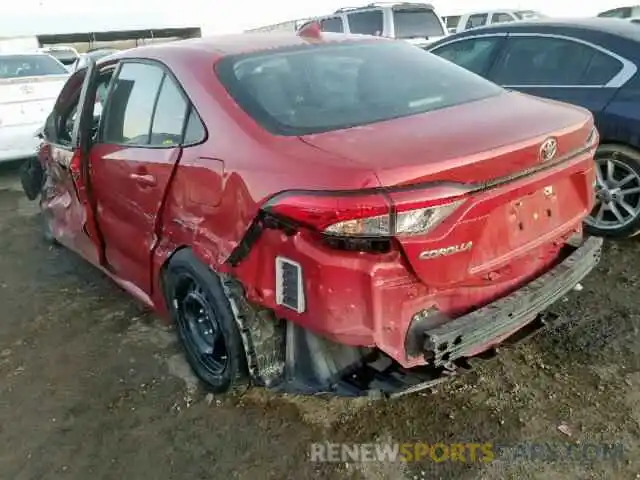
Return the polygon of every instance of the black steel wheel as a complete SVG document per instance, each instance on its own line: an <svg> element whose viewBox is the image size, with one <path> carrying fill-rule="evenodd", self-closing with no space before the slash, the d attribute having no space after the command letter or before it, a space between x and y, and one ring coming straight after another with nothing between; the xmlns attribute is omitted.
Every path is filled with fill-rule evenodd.
<svg viewBox="0 0 640 480"><path fill-rule="evenodd" d="M215 393L223 393L236 386L245 384L247 380L246 359L243 344L234 317L218 276L196 258L190 250L186 249L176 253L169 262L164 277L166 299L169 306L187 359L196 376L202 381L207 389Z"/></svg>

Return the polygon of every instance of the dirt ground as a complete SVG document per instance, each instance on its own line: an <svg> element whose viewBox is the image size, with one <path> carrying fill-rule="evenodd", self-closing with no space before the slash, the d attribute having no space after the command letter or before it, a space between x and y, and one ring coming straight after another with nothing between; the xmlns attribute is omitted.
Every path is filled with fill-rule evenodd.
<svg viewBox="0 0 640 480"><path fill-rule="evenodd" d="M640 478L640 296L640 242L609 244L598 270L584 282L584 290L572 293L553 309L572 322L518 346L501 351L498 358L482 365L479 370L429 392L390 401L372 401L279 396L256 388L243 394L211 398L200 391L181 355L173 334L98 272L68 251L46 245L39 236L36 209L19 190L15 168L6 166L0 169L0 479L95 478L103 479L332 478L389 479L519 479ZM490 463L435 462L430 458L417 463L310 463L309 444L317 442L487 442L515 446L524 442L549 443L555 446L623 443L625 458L545 461L511 457Z"/></svg>

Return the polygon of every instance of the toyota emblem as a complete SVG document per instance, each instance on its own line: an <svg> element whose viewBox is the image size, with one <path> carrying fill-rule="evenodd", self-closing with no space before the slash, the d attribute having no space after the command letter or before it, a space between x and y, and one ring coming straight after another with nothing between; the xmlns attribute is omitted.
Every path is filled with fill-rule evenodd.
<svg viewBox="0 0 640 480"><path fill-rule="evenodd" d="M540 148L539 155L540 161L545 162L551 161L556 157L558 149L558 143L556 138L551 137L543 142Z"/></svg>

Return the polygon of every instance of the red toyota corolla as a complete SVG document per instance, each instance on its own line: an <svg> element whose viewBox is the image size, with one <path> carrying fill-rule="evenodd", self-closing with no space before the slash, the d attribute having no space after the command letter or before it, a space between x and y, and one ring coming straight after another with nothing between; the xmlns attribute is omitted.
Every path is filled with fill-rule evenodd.
<svg viewBox="0 0 640 480"><path fill-rule="evenodd" d="M47 237L81 254L137 298L173 320L195 373L215 393L247 381L287 391L356 394L379 392L394 395L418 390L470 364L467 359L540 326L545 308L573 288L598 262L602 240L582 237L581 222L593 207L593 154L599 139L589 111L505 90L457 66L403 42L377 38L302 32L299 36L275 33L192 40L128 50L75 73L65 86L45 127L39 161L27 164L22 179L28 197L40 199Z"/></svg>

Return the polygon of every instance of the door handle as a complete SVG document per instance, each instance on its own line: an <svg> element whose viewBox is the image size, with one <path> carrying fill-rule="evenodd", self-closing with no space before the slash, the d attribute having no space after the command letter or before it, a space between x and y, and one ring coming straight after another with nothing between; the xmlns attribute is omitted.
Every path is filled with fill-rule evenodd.
<svg viewBox="0 0 640 480"><path fill-rule="evenodd" d="M156 178L153 175L147 174L130 173L130 178L142 185L147 186L156 186L157 184Z"/></svg>

